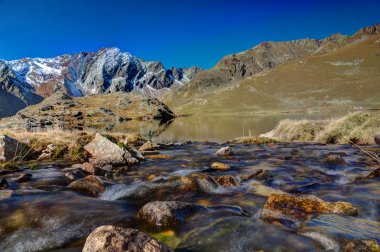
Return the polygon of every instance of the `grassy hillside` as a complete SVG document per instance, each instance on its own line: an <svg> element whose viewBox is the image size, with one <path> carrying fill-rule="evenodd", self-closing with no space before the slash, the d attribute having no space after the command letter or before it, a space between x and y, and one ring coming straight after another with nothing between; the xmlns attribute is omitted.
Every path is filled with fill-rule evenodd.
<svg viewBox="0 0 380 252"><path fill-rule="evenodd" d="M370 36L357 33L355 40L351 39L348 44L326 53L321 51L307 57L291 61L278 66L258 73L239 81L232 82L228 85L218 87L209 92L201 92L193 93L187 98L179 95L170 97L164 101L172 108L176 114L200 114L247 113L297 111L308 111L338 109L357 109L368 108L373 109L380 108L380 34L376 33Z"/></svg>

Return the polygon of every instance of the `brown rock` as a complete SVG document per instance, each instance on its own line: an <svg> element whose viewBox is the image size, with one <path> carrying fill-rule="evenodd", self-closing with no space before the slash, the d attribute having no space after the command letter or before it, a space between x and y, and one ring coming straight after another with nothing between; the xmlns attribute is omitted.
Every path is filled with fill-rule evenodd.
<svg viewBox="0 0 380 252"><path fill-rule="evenodd" d="M27 174L22 174L15 180L20 183L31 181L30 180L32 179L33 175L29 173L25 173Z"/></svg>
<svg viewBox="0 0 380 252"><path fill-rule="evenodd" d="M236 186L238 185L234 177L229 175L224 175L216 178L216 182L220 185L226 187Z"/></svg>
<svg viewBox="0 0 380 252"><path fill-rule="evenodd" d="M126 251L141 252L168 252L172 250L164 244L154 239L148 235L144 233L134 229L117 227L108 225L104 226L101 226L95 229L87 238L82 252L121 252Z"/></svg>
<svg viewBox="0 0 380 252"><path fill-rule="evenodd" d="M226 170L230 169L230 166L226 164L219 162L214 162L211 164L211 168L215 170Z"/></svg>
<svg viewBox="0 0 380 252"><path fill-rule="evenodd" d="M91 196L97 197L98 196L105 190L105 185L98 177L93 175L90 175L86 177L72 182L68 185L68 188L75 191L87 194Z"/></svg>
<svg viewBox="0 0 380 252"><path fill-rule="evenodd" d="M161 227L165 227L174 225L184 221L185 217L189 215L200 207L191 203L176 201L155 201L145 204L139 211L139 215L143 220L152 225Z"/></svg>
<svg viewBox="0 0 380 252"><path fill-rule="evenodd" d="M83 162L81 169L90 174L93 174L93 176L96 172L96 168L93 164L86 162L84 164Z"/></svg>
<svg viewBox="0 0 380 252"><path fill-rule="evenodd" d="M328 155L324 160L325 163L332 165L345 165L347 164L343 158L339 155Z"/></svg>
<svg viewBox="0 0 380 252"><path fill-rule="evenodd" d="M148 141L144 143L139 149L139 151L150 151L154 149L153 145L151 141Z"/></svg>
<svg viewBox="0 0 380 252"><path fill-rule="evenodd" d="M357 216L357 209L347 202L327 202L317 197L312 195L300 196L296 196L288 194L272 194L268 199L264 207L266 209L273 210L277 210L289 215L296 217L305 217L309 214L318 213L328 213L341 214L353 216Z"/></svg>
<svg viewBox="0 0 380 252"><path fill-rule="evenodd" d="M375 240L371 239L363 239L359 240L349 241L344 244L340 250L340 252L380 252L380 250L379 246Z"/></svg>

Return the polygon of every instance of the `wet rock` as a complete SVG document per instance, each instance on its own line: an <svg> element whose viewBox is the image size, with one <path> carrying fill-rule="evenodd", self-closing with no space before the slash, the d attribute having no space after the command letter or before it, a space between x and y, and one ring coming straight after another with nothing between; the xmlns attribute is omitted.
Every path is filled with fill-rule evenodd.
<svg viewBox="0 0 380 252"><path fill-rule="evenodd" d="M0 190L0 200L6 199L11 197L13 193L13 191L11 190L6 189L4 190Z"/></svg>
<svg viewBox="0 0 380 252"><path fill-rule="evenodd" d="M30 181L32 179L33 175L29 173L24 173L26 174L22 174L17 178L16 179L17 182L21 183Z"/></svg>
<svg viewBox="0 0 380 252"><path fill-rule="evenodd" d="M195 173L188 176L182 177L180 179L181 186L178 188L185 190L198 191L206 193L211 193L215 191L219 186L219 185L215 180L215 179L208 175L201 173Z"/></svg>
<svg viewBox="0 0 380 252"><path fill-rule="evenodd" d="M185 221L185 218L201 207L197 205L191 203L176 201L156 201L145 204L139 211L139 215L143 220L152 225L160 227L165 227L174 225Z"/></svg>
<svg viewBox="0 0 380 252"><path fill-rule="evenodd" d="M267 170L259 169L258 170L252 173L253 174L248 174L240 176L241 180L243 181L247 181L251 179L262 180L262 181L267 180L270 178L270 175L268 171Z"/></svg>
<svg viewBox="0 0 380 252"><path fill-rule="evenodd" d="M0 190L7 189L9 188L9 184L6 179L1 179L0 184Z"/></svg>
<svg viewBox="0 0 380 252"><path fill-rule="evenodd" d="M0 135L0 162L6 162L11 161L13 160L27 151L27 147L23 144L16 140L6 135Z"/></svg>
<svg viewBox="0 0 380 252"><path fill-rule="evenodd" d="M82 164L73 164L71 167L71 168L76 169L82 169Z"/></svg>
<svg viewBox="0 0 380 252"><path fill-rule="evenodd" d="M211 168L215 170L226 170L230 169L230 166L226 164L219 162L214 162L211 164Z"/></svg>
<svg viewBox="0 0 380 252"><path fill-rule="evenodd" d="M328 155L324 160L324 162L330 165L345 165L347 164L343 158L339 155Z"/></svg>
<svg viewBox="0 0 380 252"><path fill-rule="evenodd" d="M377 134L374 138L375 143L379 145L380 145L380 133L378 136Z"/></svg>
<svg viewBox="0 0 380 252"><path fill-rule="evenodd" d="M72 182L68 185L68 188L75 191L87 194L91 196L97 197L100 194L105 190L105 185L98 177L93 175L90 175L86 177Z"/></svg>
<svg viewBox="0 0 380 252"><path fill-rule="evenodd" d="M233 151L231 147L229 146L225 147L224 147L220 149L216 152L216 155L220 156L224 156L224 157L228 156L232 156L233 155Z"/></svg>
<svg viewBox="0 0 380 252"><path fill-rule="evenodd" d="M132 146L126 146L126 147L128 151L129 152L130 152L133 157L139 160L145 160L145 158L143 154L143 153L136 149Z"/></svg>
<svg viewBox="0 0 380 252"><path fill-rule="evenodd" d="M77 170L68 171L64 174L68 179L72 181L75 180L81 179L85 177L85 176L81 170L77 169Z"/></svg>
<svg viewBox="0 0 380 252"><path fill-rule="evenodd" d="M226 187L237 186L238 184L233 176L228 175L224 175L222 176L216 177L216 182L220 185Z"/></svg>
<svg viewBox="0 0 380 252"><path fill-rule="evenodd" d="M254 194L259 196L268 197L272 195L273 194L282 194L286 193L280 190L265 185L258 181L253 181L249 186L249 191Z"/></svg>
<svg viewBox="0 0 380 252"><path fill-rule="evenodd" d="M306 215L317 213L330 213L347 215L354 216L358 215L357 209L347 202L327 202L315 196L311 195L300 196L296 196L288 194L279 194L275 193L270 196L264 206L265 209L282 211L285 214L299 218L304 218L308 216Z"/></svg>
<svg viewBox="0 0 380 252"><path fill-rule="evenodd" d="M349 241L347 242L341 247L340 252L380 252L380 250L379 246L375 240L371 239L359 239L361 240Z"/></svg>
<svg viewBox="0 0 380 252"><path fill-rule="evenodd" d="M139 149L139 151L150 151L154 149L153 145L151 141L148 141L144 143Z"/></svg>
<svg viewBox="0 0 380 252"><path fill-rule="evenodd" d="M363 177L361 176L355 178L355 181L359 181L368 179L372 179L378 177L380 177L380 168L378 168L374 170L366 176Z"/></svg>
<svg viewBox="0 0 380 252"><path fill-rule="evenodd" d="M127 159L132 157L130 153L115 143L114 143L107 138L98 133L97 133L94 139L88 144L83 148L87 151L92 155L93 159L91 163L101 164L105 165L106 164L120 165L125 164Z"/></svg>
<svg viewBox="0 0 380 252"><path fill-rule="evenodd" d="M359 251L360 247L365 247L369 248L376 243L380 243L380 223L375 221L355 217L329 214L322 214L303 223L298 232L303 235L308 236L323 244L326 242L322 241L328 239L335 242L336 246L323 247L327 250L335 251L337 247L346 248L342 251ZM372 240L375 242L364 242L364 240ZM366 251L373 251L371 250L363 250ZM348 250L352 248L355 250ZM324 236L324 239L320 238Z"/></svg>
<svg viewBox="0 0 380 252"><path fill-rule="evenodd" d="M101 226L95 229L87 238L82 252L120 252L124 251L145 252L168 252L172 250L164 244L154 239L148 235L144 233L134 229L117 227L109 225Z"/></svg>
<svg viewBox="0 0 380 252"><path fill-rule="evenodd" d="M293 230L297 230L302 222L300 220L291 216L285 214L280 211L276 210L262 209L260 212L260 218L265 221L271 223L280 223L285 226Z"/></svg>

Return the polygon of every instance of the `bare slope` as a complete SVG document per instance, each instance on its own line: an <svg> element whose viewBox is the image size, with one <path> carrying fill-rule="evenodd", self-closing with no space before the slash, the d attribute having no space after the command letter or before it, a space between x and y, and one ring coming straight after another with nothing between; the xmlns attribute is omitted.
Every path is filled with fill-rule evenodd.
<svg viewBox="0 0 380 252"><path fill-rule="evenodd" d="M330 108L351 108L355 107L380 108L380 25L362 29L350 37L339 35L332 36L322 41L305 40L289 42L271 43L272 48L265 58L257 58L257 47L250 50L256 51L256 57L249 51L225 58L213 69L200 73L186 86L166 98L165 102L174 108L177 114L184 114L193 113L197 114L220 113L246 113L272 111L307 110L312 110ZM224 61L237 56L244 58L253 65L269 60L267 67L257 68L255 73L250 71L248 76L232 77L230 81L221 81L219 72ZM210 81L204 81L199 78L206 75L215 81L215 85L209 85ZM301 43L302 47L296 47L297 43ZM253 58L246 59L250 54ZM266 46L262 43L259 47ZM288 57L290 52L293 57ZM271 63L275 67L270 67Z"/></svg>

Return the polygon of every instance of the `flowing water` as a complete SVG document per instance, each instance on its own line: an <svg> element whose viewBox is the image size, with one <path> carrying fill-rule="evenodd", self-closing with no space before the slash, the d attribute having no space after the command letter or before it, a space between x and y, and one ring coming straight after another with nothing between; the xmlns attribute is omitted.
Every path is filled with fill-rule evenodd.
<svg viewBox="0 0 380 252"><path fill-rule="evenodd" d="M379 165L358 150L349 145L285 144L250 145L234 145L234 158L219 158L214 153L223 145L206 142L193 142L180 145L168 145L160 149L160 155L152 156L137 166L121 168L112 178L104 178L107 182L106 190L97 198L90 197L68 190L62 166L48 165L42 169L30 171L33 175L32 181L20 184L13 181L19 173L2 174L0 178L6 178L15 192L11 198L0 201L0 251L81 251L86 237L95 227L105 224L114 224L138 229L148 233L179 251L337 251L345 239L358 239L371 238L380 242L380 179L375 179L358 182L353 182L355 177L367 174ZM264 222L259 217L259 213L266 201L270 188L277 189L294 194L312 194L328 201L348 201L358 208L359 215L355 217L347 217L335 215L321 215L305 223L302 229L294 230L278 224ZM164 229L160 229L148 226L136 216L138 211L145 203L155 200L176 200L192 202L208 206L192 215L179 225ZM199 172L213 176L232 175L239 181L239 186L229 187L203 185L201 191L180 190L171 178ZM330 166L324 163L323 158L330 153L338 153L344 155L347 165ZM244 182L240 181L240 176L254 172L260 169L266 169L270 175L263 181L248 180ZM221 171L212 171L209 165L214 161L221 161L231 166L231 170ZM380 151L379 147L365 146L372 151Z"/></svg>

